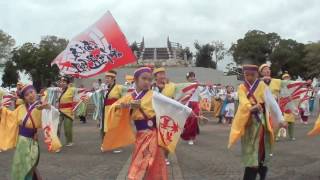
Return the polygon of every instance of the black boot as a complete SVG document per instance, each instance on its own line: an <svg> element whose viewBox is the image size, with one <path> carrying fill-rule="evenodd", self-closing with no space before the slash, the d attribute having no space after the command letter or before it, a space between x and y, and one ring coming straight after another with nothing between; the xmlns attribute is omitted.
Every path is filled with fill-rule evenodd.
<svg viewBox="0 0 320 180"><path fill-rule="evenodd" d="M268 169L266 166L260 166L258 171L260 178L260 180L265 180L266 178L267 173Z"/></svg>
<svg viewBox="0 0 320 180"><path fill-rule="evenodd" d="M243 180L256 180L257 175L258 171L258 170L257 168L247 167L246 166L243 178Z"/></svg>
<svg viewBox="0 0 320 180"><path fill-rule="evenodd" d="M222 116L219 115L218 118L219 118L218 123L221 124L222 122L222 118L223 120Z"/></svg>

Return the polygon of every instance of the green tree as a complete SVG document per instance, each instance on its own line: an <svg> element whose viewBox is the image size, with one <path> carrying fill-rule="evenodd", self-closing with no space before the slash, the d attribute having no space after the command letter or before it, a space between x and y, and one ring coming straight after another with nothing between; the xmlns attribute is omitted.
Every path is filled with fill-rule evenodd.
<svg viewBox="0 0 320 180"><path fill-rule="evenodd" d="M282 72L287 71L294 77L300 76L304 78L306 78L306 70L304 66L304 64L302 60L304 56L304 44L303 44L291 39L281 39L279 43L274 49L271 55L270 56L270 62L272 63L271 67L272 73L275 76L280 75Z"/></svg>
<svg viewBox="0 0 320 180"><path fill-rule="evenodd" d="M217 66L218 64L218 62L223 60L225 55L227 54L227 52L224 46L224 43L221 41L213 41L212 44L214 48L214 52L215 62Z"/></svg>
<svg viewBox="0 0 320 180"><path fill-rule="evenodd" d="M132 51L137 57L138 58L140 58L140 50L137 43L136 42L135 40L130 46L130 47Z"/></svg>
<svg viewBox="0 0 320 180"><path fill-rule="evenodd" d="M10 52L11 52L13 47L15 44L15 40L8 34L1 30L0 31L0 60L8 60L9 58Z"/></svg>
<svg viewBox="0 0 320 180"><path fill-rule="evenodd" d="M139 48L135 40L130 46L130 47L133 52L138 51L139 51Z"/></svg>
<svg viewBox="0 0 320 180"><path fill-rule="evenodd" d="M57 66L51 67L51 63L54 58L61 52L65 49L68 43L66 39L59 38L55 36L47 36L42 38L39 44L30 43L26 43L19 47L14 49L12 53L12 60L16 63L18 70L23 70L31 76L34 86L39 90L42 86L46 86L48 82L54 81L58 79L59 74L59 70Z"/></svg>
<svg viewBox="0 0 320 180"><path fill-rule="evenodd" d="M4 75L3 73L2 79L2 83L3 81L2 86L5 87L10 87L12 85L16 84L18 82L19 76L17 68L12 61L7 61L5 64Z"/></svg>
<svg viewBox="0 0 320 180"><path fill-rule="evenodd" d="M187 59L185 60L189 60L192 59L193 55L193 53L191 52L189 47L184 47L186 48L182 49L180 56L184 58L184 56L185 54Z"/></svg>
<svg viewBox="0 0 320 180"><path fill-rule="evenodd" d="M237 40L237 42L230 47L229 51L232 55L234 60L237 64L240 64L251 63L259 65L264 63L268 61L270 56L274 49L276 47L280 40L280 36L275 33L266 33L262 31L256 30L251 30L253 31L248 31L245 35L245 37Z"/></svg>
<svg viewBox="0 0 320 180"><path fill-rule="evenodd" d="M303 61L304 67L306 68L305 75L306 77L311 79L315 77L318 78L320 77L320 41L315 43L310 43L306 45L305 46L305 50L304 48L305 55L302 61Z"/></svg>
<svg viewBox="0 0 320 180"><path fill-rule="evenodd" d="M196 66L199 67L213 68L216 69L216 64L212 59L213 54L214 50L215 50L213 45L211 44L207 44L201 45L197 42L195 42L194 46L197 51L196 54Z"/></svg>

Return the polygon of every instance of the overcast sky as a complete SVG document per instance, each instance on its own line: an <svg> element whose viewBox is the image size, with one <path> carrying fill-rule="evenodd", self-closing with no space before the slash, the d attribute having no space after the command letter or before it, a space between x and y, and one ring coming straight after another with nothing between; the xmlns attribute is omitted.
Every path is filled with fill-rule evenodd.
<svg viewBox="0 0 320 180"><path fill-rule="evenodd" d="M193 46L194 41L197 40L201 43L211 42L213 40L222 40L228 48L231 43L242 37L248 30L257 29L267 32L275 32L284 38L291 38L300 42L317 41L320 39L320 0L0 0L0 28L14 37L18 46L26 42L39 42L42 35L55 35L69 39L76 35L97 20L109 9L112 13L129 41L140 41L144 35L146 46L165 46L168 35L172 41L181 43L185 46Z"/></svg>

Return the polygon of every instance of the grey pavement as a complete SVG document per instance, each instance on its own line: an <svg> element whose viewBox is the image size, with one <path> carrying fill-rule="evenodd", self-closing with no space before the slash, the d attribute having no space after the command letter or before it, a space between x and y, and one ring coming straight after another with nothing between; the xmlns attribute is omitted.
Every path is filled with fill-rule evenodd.
<svg viewBox="0 0 320 180"><path fill-rule="evenodd" d="M237 144L229 150L227 149L227 145L230 126L226 125L217 125L216 122L209 122L209 124L201 127L201 132L195 146L190 146L187 144L182 142L178 147L177 152L178 161L185 180L194 180L198 179L205 180L238 180L242 179L244 169L241 164L240 149L240 143ZM268 179L273 180L320 180L320 136L312 138L306 136L307 132L312 128L313 122L305 125L296 122L296 141L292 141L282 140L276 143L275 149L270 164Z"/></svg>

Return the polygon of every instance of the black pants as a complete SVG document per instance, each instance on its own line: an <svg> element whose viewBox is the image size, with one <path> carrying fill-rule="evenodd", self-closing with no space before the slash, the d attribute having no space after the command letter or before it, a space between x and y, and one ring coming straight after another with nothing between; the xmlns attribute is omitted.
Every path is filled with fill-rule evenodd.
<svg viewBox="0 0 320 180"><path fill-rule="evenodd" d="M84 116L79 116L81 122L86 123L86 117Z"/></svg>
<svg viewBox="0 0 320 180"><path fill-rule="evenodd" d="M246 166L244 175L243 180L256 180L257 174L259 174L260 178L260 180L265 180L266 178L266 176L268 169L267 167L262 165L261 163L258 167L247 167Z"/></svg>

